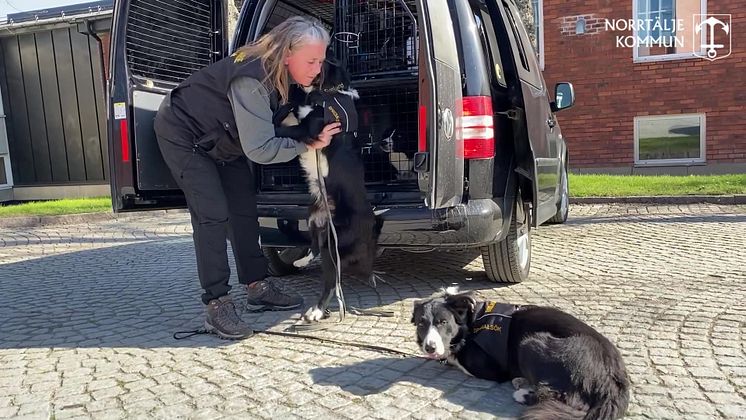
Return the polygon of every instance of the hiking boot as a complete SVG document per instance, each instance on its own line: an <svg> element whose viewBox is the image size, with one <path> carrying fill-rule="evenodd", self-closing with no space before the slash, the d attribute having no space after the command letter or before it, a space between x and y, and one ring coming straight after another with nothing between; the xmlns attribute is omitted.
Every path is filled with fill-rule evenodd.
<svg viewBox="0 0 746 420"><path fill-rule="evenodd" d="M269 281L265 280L260 280L246 286L247 296L247 310L256 312L259 311L278 311L295 309L301 306L303 302L302 296L293 296L286 294Z"/></svg>
<svg viewBox="0 0 746 420"><path fill-rule="evenodd" d="M209 332L217 334L221 338L234 340L246 338L253 335L253 330L239 316L232 298L228 294L217 299L210 300L206 308L205 329Z"/></svg>

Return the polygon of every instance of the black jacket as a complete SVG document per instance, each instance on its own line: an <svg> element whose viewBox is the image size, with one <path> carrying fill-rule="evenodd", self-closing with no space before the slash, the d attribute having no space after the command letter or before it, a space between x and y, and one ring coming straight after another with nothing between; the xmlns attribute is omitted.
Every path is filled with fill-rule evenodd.
<svg viewBox="0 0 746 420"><path fill-rule="evenodd" d="M270 163L274 160L286 161L303 151L305 147L296 147L295 142L289 139L274 143L275 149L287 149L288 153L273 152L265 146L275 136L271 124L271 109L277 108L277 94L269 91L261 83L266 77L260 60L246 59L240 52L234 54L196 72L171 91L162 104L155 121L155 131L161 137L172 139L188 139L216 161L230 161L246 154L251 158L253 152L270 156L255 156L260 163ZM236 125L236 113L242 114L242 123L252 119L253 124ZM269 121L265 123L263 108L269 116ZM253 136L258 138L239 138L239 131L245 137ZM237 111L231 101L239 102ZM243 94L237 98L237 91Z"/></svg>

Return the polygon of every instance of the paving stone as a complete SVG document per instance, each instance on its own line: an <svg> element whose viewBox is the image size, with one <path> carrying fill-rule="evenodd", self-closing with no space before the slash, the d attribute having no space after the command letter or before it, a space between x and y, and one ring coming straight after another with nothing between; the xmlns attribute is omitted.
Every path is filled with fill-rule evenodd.
<svg viewBox="0 0 746 420"><path fill-rule="evenodd" d="M461 371L419 358L405 358L324 342L260 335L236 343L202 335L176 342L172 332L200 327L202 316L188 213L145 213L138 216L55 226L0 228L0 259L3 335L0 345L0 417L47 418L53 410L56 418L138 419L163 418L413 418L509 419L518 416L525 408L513 402L511 384L498 384L465 376ZM746 206L607 204L571 205L571 217L565 225L543 226L533 232L532 278L522 283L503 287L486 281L478 252L458 251L415 254L390 249L375 263L384 280L376 289L364 282L345 279L344 288L348 303L364 308L392 310L396 316L384 319L350 315L339 324L334 313L326 330L311 333L319 337L381 345L415 353L414 330L409 320L412 302L454 283L480 292L485 299L557 306L594 326L621 349L632 383L629 418L664 418L679 419L746 418L746 368L744 364L746 301L746 247L733 246L746 236ZM315 262L296 275L276 279L279 285L312 301L318 292L319 263ZM241 314L256 328L282 329L291 324L300 311ZM243 291L235 288L237 302L246 297Z"/></svg>

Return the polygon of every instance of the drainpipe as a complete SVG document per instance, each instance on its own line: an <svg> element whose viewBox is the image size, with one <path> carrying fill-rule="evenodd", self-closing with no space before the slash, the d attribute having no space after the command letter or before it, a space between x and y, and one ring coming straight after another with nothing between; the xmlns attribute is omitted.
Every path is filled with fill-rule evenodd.
<svg viewBox="0 0 746 420"><path fill-rule="evenodd" d="M103 44L101 39L95 31L93 27L93 23L89 20L85 20L84 23L86 32L80 32L86 34L94 38L97 42L99 46L99 57L101 64L101 68L104 74L103 75L105 81L107 80L106 69L104 59L103 48Z"/></svg>

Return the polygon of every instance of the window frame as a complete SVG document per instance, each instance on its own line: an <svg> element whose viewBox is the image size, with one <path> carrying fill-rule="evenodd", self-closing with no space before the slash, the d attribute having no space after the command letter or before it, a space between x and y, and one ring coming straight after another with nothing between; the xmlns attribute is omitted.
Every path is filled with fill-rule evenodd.
<svg viewBox="0 0 746 420"><path fill-rule="evenodd" d="M633 53L633 63L667 61L689 59L698 57L694 52L688 52L669 54L662 54L650 56L639 56L639 46L632 47ZM632 19L637 19L639 10L638 9L638 0L632 0ZM700 0L700 14L707 15L707 0ZM639 35L639 31L635 29L633 32L633 36L637 39ZM677 19L675 14L676 8L676 3L678 0L674 0L674 19ZM706 35L703 31L702 35L703 39ZM703 54L700 48L699 55Z"/></svg>
<svg viewBox="0 0 746 420"><path fill-rule="evenodd" d="M514 3L512 5L506 0L502 0L502 8L505 15L502 19L507 20L506 25L506 29L512 39L512 51L520 79L540 90L545 88L545 82L543 79L541 71L538 67L538 61L535 54L527 54L526 45L533 47L530 42L525 26L521 20L517 9Z"/></svg>
<svg viewBox="0 0 746 420"><path fill-rule="evenodd" d="M672 114L656 115L634 116L634 166L659 166L692 165L706 164L706 113L689 113L687 114ZM639 122L652 120L656 121L674 119L685 118L688 117L698 117L700 122L700 158L694 158L658 159L651 159L641 160L639 150L640 141Z"/></svg>
<svg viewBox="0 0 746 420"><path fill-rule="evenodd" d="M659 17L662 13L661 4L664 1L670 1L672 8L671 13L672 11L672 20L677 20L676 13L676 0L657 0L659 4L659 7L656 13ZM675 37L676 30L675 27L671 34L667 34L667 38L671 38ZM648 19L654 13L650 10L645 11ZM646 4L650 4L651 0L645 0ZM637 14L635 15L635 19L638 19L639 9ZM663 29L660 29L662 37Z"/></svg>
<svg viewBox="0 0 746 420"><path fill-rule="evenodd" d="M0 183L0 190L3 190L12 188L14 184L12 170L11 166L10 151L8 135L8 130L6 121L7 115L5 114L4 107L1 99L0 102L0 159L2 159L4 164L6 183Z"/></svg>
<svg viewBox="0 0 746 420"><path fill-rule="evenodd" d="M536 34L537 40L538 57L537 57L539 65L541 71L544 71L545 67L544 46L544 26L543 3L544 0L535 0L531 0L533 6L534 1L536 2L537 7L534 9L535 23L538 22L538 30Z"/></svg>
<svg viewBox="0 0 746 420"><path fill-rule="evenodd" d="M0 154L0 158L4 161L6 183L0 183L0 190L11 188L13 187L13 179L12 175L10 158L9 154Z"/></svg>

